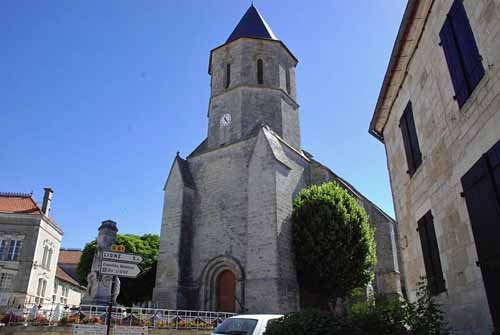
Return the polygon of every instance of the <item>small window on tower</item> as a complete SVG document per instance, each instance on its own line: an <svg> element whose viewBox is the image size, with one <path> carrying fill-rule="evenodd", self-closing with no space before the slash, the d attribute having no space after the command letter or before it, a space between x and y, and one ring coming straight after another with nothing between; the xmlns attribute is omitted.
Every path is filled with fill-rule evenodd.
<svg viewBox="0 0 500 335"><path fill-rule="evenodd" d="M263 63L262 59L258 59L257 62L257 78L258 84L263 84Z"/></svg>
<svg viewBox="0 0 500 335"><path fill-rule="evenodd" d="M230 84L231 69L231 65L232 64L228 63L226 65L226 71L225 82L225 86L226 90L228 88Z"/></svg>

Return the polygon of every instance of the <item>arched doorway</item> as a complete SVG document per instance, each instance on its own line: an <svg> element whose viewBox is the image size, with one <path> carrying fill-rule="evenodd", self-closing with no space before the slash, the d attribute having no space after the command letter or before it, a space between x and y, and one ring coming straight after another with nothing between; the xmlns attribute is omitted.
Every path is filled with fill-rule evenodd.
<svg viewBox="0 0 500 335"><path fill-rule="evenodd" d="M218 311L225 312L235 312L235 304L236 278L232 271L224 270L219 275L217 279L217 297Z"/></svg>

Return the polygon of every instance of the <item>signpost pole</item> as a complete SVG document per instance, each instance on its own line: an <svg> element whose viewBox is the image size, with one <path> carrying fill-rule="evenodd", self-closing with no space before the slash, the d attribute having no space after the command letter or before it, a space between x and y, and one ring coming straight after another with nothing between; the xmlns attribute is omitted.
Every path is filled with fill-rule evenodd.
<svg viewBox="0 0 500 335"><path fill-rule="evenodd" d="M112 276L111 287L111 289L109 303L106 322L107 326L106 335L110 335L111 320L113 304L114 297L115 283L115 276Z"/></svg>

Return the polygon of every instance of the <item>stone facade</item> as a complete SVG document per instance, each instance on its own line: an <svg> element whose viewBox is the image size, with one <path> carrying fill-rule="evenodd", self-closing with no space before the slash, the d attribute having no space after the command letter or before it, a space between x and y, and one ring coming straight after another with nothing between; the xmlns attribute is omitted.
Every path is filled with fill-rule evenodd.
<svg viewBox="0 0 500 335"><path fill-rule="evenodd" d="M235 279L233 291L235 304L228 308L237 312L260 313L283 313L300 309L299 293L292 253L290 216L294 196L303 188L311 184L341 179L301 150L298 108L296 97L295 68L297 61L282 42L272 38L243 35L213 50L210 57L211 91L208 118L208 137L185 160L177 154L164 188L165 194L154 301L159 307L186 309L217 310L229 307L221 306L219 298L222 291L219 280L221 274L230 270ZM371 220L376 226L381 260L377 269L377 287L383 293L401 293L394 233L394 221L344 181L343 185L350 190L368 210ZM262 19L252 6L242 20L252 11L258 25ZM259 83L258 61L262 62L262 79Z"/></svg>
<svg viewBox="0 0 500 335"><path fill-rule="evenodd" d="M419 234L416 229L418 220L428 211L432 212L446 290L435 297L443 305L449 325L456 334L492 334L492 323L480 267L476 263L478 258L467 207L462 192L461 179L477 160L500 139L500 19L500 2L493 0L464 0L463 3L481 56L485 74L464 105L460 108L454 98L455 92L439 35L452 4L452 0L437 1L410 1L403 22L371 126L371 132L383 141L386 151L391 184L399 230L401 248L404 264L407 291L410 299L415 301L417 284L426 273ZM408 173L404 146L399 121L409 100L412 104L414 119L422 156L422 163L411 177Z"/></svg>

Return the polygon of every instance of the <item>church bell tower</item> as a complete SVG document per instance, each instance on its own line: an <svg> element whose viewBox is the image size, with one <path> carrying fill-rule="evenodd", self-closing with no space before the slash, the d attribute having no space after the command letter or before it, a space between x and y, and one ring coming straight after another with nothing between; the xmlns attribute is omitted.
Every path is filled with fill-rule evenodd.
<svg viewBox="0 0 500 335"><path fill-rule="evenodd" d="M250 137L255 132L258 126L264 123L268 125L286 141L296 149L300 149L300 136L298 110L296 99L295 70L298 61L283 43L279 41L261 15L252 4L224 44L212 50L210 54L209 71L211 78L211 92L209 108L208 145L212 149Z"/></svg>

